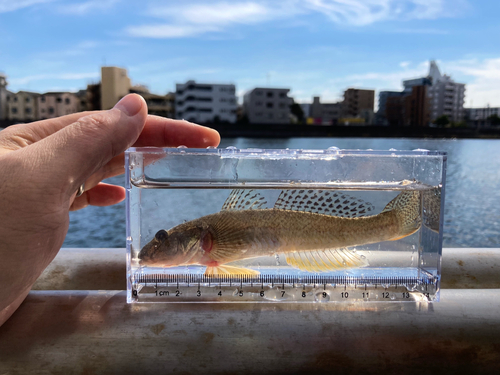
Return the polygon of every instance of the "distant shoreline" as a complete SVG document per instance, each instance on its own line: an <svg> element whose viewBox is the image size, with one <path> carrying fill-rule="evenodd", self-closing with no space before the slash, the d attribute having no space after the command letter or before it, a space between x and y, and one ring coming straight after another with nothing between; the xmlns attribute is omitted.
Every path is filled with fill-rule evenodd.
<svg viewBox="0 0 500 375"><path fill-rule="evenodd" d="M237 137L258 138L283 138L306 137L329 137L392 138L461 138L484 139L500 139L500 128L484 128L480 129L464 128L441 128L419 127L363 126L326 126L283 124L207 124L205 125L219 131L222 137L231 138Z"/></svg>
<svg viewBox="0 0 500 375"><path fill-rule="evenodd" d="M243 137L250 138L285 138L308 137L336 137L341 138L345 137L354 138L428 138L489 139L500 139L500 128L481 128L477 129L467 128L442 128L420 127L401 127L379 126L329 126L284 124L237 124L203 124L218 131L222 137L229 138ZM12 124L4 121L0 121L0 130Z"/></svg>

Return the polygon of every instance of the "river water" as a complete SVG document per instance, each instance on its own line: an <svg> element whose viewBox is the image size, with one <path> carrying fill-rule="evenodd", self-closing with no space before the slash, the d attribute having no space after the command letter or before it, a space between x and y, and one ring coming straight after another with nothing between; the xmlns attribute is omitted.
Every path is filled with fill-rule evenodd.
<svg viewBox="0 0 500 375"><path fill-rule="evenodd" d="M386 150L393 148L400 150L410 150L418 148L448 151L448 164L446 182L443 247L500 247L500 140L438 139L349 138L307 138L271 139L229 138L222 141L220 147L235 146L239 148L273 148L322 149L334 146L344 149L363 149ZM125 205L123 203L110 207L88 207L82 210L70 213L70 227L63 247L125 247ZM120 176L108 180L107 182L124 185L124 177Z"/></svg>

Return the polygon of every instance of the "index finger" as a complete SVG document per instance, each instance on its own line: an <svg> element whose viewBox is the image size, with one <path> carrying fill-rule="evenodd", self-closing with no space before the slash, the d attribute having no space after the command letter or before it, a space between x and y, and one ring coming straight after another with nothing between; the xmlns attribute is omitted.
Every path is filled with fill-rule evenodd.
<svg viewBox="0 0 500 375"><path fill-rule="evenodd" d="M176 147L180 145L193 148L205 148L209 146L217 146L220 141L220 135L216 130L212 129L182 120L175 120L152 115L148 115L145 126L137 141L132 145L135 147Z"/></svg>

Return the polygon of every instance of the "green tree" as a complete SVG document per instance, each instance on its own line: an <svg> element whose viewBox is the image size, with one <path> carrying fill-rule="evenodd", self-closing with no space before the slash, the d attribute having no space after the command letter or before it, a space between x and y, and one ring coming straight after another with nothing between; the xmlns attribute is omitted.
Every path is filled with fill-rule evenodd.
<svg viewBox="0 0 500 375"><path fill-rule="evenodd" d="M496 114L494 114L490 116L486 119L490 122L491 125L496 126L500 125L500 117Z"/></svg>
<svg viewBox="0 0 500 375"><path fill-rule="evenodd" d="M450 123L449 119L447 115L443 115L435 119L434 124L438 126L439 127L444 127Z"/></svg>
<svg viewBox="0 0 500 375"><path fill-rule="evenodd" d="M304 121L304 113L301 106L297 103L293 102L290 107L291 113L296 116L299 123L303 123Z"/></svg>

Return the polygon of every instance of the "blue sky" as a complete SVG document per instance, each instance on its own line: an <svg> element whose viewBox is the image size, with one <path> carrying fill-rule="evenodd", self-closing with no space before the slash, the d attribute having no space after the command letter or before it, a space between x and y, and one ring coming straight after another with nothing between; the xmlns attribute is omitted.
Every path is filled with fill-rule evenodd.
<svg viewBox="0 0 500 375"><path fill-rule="evenodd" d="M288 87L296 101L307 102L317 95L324 101L334 101L341 98L343 90L349 87L371 88L377 90L400 90L402 79L412 78L426 74L429 59L437 60L441 71L466 84L466 107L500 106L500 0L268 0L218 1L182 0L172 1L90 0L69 1L57 0L0 0L0 71L8 76L9 90L52 91L76 91L99 79L102 64L125 67L134 84L144 84L154 93L163 94L174 90L175 84L191 79L201 82L230 82L237 85L238 95L256 86Z"/></svg>

